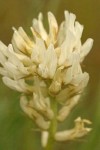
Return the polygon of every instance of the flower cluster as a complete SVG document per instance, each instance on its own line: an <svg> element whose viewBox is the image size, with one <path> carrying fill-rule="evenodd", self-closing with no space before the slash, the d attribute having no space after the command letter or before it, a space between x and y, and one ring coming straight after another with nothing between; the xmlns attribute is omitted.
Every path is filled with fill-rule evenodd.
<svg viewBox="0 0 100 150"><path fill-rule="evenodd" d="M65 19L59 27L54 15L50 12L48 12L49 32L46 31L42 23L43 17L42 13L39 14L38 19L33 19L33 24L31 28L32 33L34 37L29 37L25 32L22 27L19 27L17 31L15 28L13 28L14 32L11 43L7 47L0 41L0 73L3 77L2 78L4 83L10 88L17 91L21 92L20 103L21 107L26 114L35 122L42 131L48 131L51 121L55 115L52 109L51 104L51 99L57 102L57 105L59 105L56 117L57 121L64 121L67 117L71 111L74 106L78 103L81 93L88 83L89 77L88 73L82 71L81 64L85 57L89 52L93 44L93 40L89 38L83 45L81 39L82 34L83 30L83 26L75 20L77 16L65 10ZM90 131L90 128L85 128L84 123L90 124L89 120L82 120L79 116L79 118L75 120L75 126L73 129L59 132L57 131L55 135L55 139L59 141L69 140L80 137L86 134Z"/></svg>

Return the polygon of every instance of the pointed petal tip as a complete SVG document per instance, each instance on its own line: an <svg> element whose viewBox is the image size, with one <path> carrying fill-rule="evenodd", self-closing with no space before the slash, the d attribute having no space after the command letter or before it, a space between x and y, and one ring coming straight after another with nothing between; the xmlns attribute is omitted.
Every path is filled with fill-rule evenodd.
<svg viewBox="0 0 100 150"><path fill-rule="evenodd" d="M65 10L64 13L65 15L70 13L68 12L70 11Z"/></svg>
<svg viewBox="0 0 100 150"><path fill-rule="evenodd" d="M50 11L49 10L47 14L49 15L47 16L52 16L54 14Z"/></svg>
<svg viewBox="0 0 100 150"><path fill-rule="evenodd" d="M82 120L81 117L79 117L75 119L74 122L78 122Z"/></svg>
<svg viewBox="0 0 100 150"><path fill-rule="evenodd" d="M47 14L48 14L48 19L51 24L52 21L55 25L57 23L56 19L53 13L49 11Z"/></svg>
<svg viewBox="0 0 100 150"><path fill-rule="evenodd" d="M41 11L38 16L39 21L40 20L43 20L43 13Z"/></svg>
<svg viewBox="0 0 100 150"><path fill-rule="evenodd" d="M88 41L90 43L91 47L92 48L94 41L92 38L89 38Z"/></svg>
<svg viewBox="0 0 100 150"><path fill-rule="evenodd" d="M14 32L18 30L13 26L12 29Z"/></svg>
<svg viewBox="0 0 100 150"><path fill-rule="evenodd" d="M92 128L86 128L87 132L93 131L92 130Z"/></svg>

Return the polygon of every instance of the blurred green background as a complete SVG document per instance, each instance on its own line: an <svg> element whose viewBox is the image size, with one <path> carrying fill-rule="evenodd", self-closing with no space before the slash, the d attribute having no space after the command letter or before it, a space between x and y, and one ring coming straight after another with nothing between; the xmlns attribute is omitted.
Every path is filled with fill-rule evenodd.
<svg viewBox="0 0 100 150"><path fill-rule="evenodd" d="M83 68L90 74L90 81L87 88L82 96L79 104L75 108L68 119L62 124L60 128L64 129L67 127L71 127L73 123L73 119L74 119L78 116L82 116L82 118L86 118L91 120L93 122L92 126L93 130L89 135L82 139L63 143L56 144L55 150L100 150L100 81L99 83L100 77L100 0L0 0L0 40L6 44L10 43L12 36L13 31L12 30L12 26L18 27L21 26L28 32L30 32L28 27L30 27L33 18L38 16L38 13L41 11L44 15L44 21L46 25L46 17L48 11L52 11L55 15L59 23L64 19L64 10L68 10L71 12L75 13L79 22L85 26L82 39L83 42L90 37L94 39L94 46L89 54L86 58L84 62ZM19 103L19 93L13 91L6 87L2 82L0 79L0 150L41 150L40 142L39 137L40 139L40 132L34 132L34 125L32 121L24 114L20 108Z"/></svg>

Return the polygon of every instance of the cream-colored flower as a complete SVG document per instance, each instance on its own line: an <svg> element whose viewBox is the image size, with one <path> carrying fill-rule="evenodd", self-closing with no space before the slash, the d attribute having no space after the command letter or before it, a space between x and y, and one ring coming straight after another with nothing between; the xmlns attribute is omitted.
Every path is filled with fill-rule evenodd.
<svg viewBox="0 0 100 150"><path fill-rule="evenodd" d="M0 42L0 73L3 77L3 81L8 87L21 93L20 103L21 107L26 114L32 119L33 119L40 129L44 130L48 130L51 121L55 115L51 107L51 97L60 105L56 118L59 122L65 120L70 113L72 109L79 101L80 95L88 83L89 77L88 73L82 71L81 64L85 57L91 49L93 44L93 40L89 38L83 45L81 39L82 34L83 30L83 26L75 20L77 16L65 10L65 20L59 26L54 16L50 11L48 14L49 32L47 32L43 25L43 17L42 13L39 14L38 19L33 19L33 23L31 29L33 37L29 37L25 32L21 26L17 29L13 28L14 32L11 43L7 46ZM57 132L55 136L55 140L60 140L60 137L62 137L61 140L65 140L72 139L79 137L86 134L90 130L84 127L83 125L86 121L79 119L79 121L74 129L62 132ZM43 141L43 142L45 146L45 142Z"/></svg>
<svg viewBox="0 0 100 150"><path fill-rule="evenodd" d="M63 131L60 131L55 134L55 140L60 141L74 140L74 139L82 137L87 134L87 133L91 131L91 128L88 128L84 127L85 122L86 124L90 124L92 123L88 120L84 119L82 120L80 117L76 119L75 122L75 127L72 129L67 130Z"/></svg>

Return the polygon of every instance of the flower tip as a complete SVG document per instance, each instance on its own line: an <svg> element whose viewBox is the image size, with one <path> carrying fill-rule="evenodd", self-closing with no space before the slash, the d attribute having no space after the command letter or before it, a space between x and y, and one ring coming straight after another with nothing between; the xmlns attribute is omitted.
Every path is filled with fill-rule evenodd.
<svg viewBox="0 0 100 150"><path fill-rule="evenodd" d="M65 16L68 15L69 15L69 11L65 10L64 12Z"/></svg>
<svg viewBox="0 0 100 150"><path fill-rule="evenodd" d="M64 13L66 19L68 19L70 15L71 19L75 20L76 19L76 15L72 13L68 12L70 11L65 10Z"/></svg>
<svg viewBox="0 0 100 150"><path fill-rule="evenodd" d="M85 123L89 125L93 123L89 120L85 119L81 119L81 117L77 117L79 118L76 118L74 122L76 123L77 122L81 122Z"/></svg>
<svg viewBox="0 0 100 150"><path fill-rule="evenodd" d="M92 48L94 40L91 38L88 39L88 40L90 44L91 49Z"/></svg>
<svg viewBox="0 0 100 150"><path fill-rule="evenodd" d="M48 11L48 16L53 16L52 12L50 11Z"/></svg>
<svg viewBox="0 0 100 150"><path fill-rule="evenodd" d="M43 15L41 11L38 16L39 20L42 20L43 19Z"/></svg>
<svg viewBox="0 0 100 150"><path fill-rule="evenodd" d="M87 132L93 131L92 130L92 128L85 128Z"/></svg>
<svg viewBox="0 0 100 150"><path fill-rule="evenodd" d="M53 13L49 11L48 13L48 17L49 25L58 29L58 27L56 19Z"/></svg>
<svg viewBox="0 0 100 150"><path fill-rule="evenodd" d="M47 131L43 131L42 134L41 139L41 143L44 148L46 147L48 140L49 133Z"/></svg>
<svg viewBox="0 0 100 150"><path fill-rule="evenodd" d="M12 44L9 44L8 47L9 50L13 49L12 48Z"/></svg>
<svg viewBox="0 0 100 150"><path fill-rule="evenodd" d="M16 31L16 29L13 25L12 30L15 31Z"/></svg>
<svg viewBox="0 0 100 150"><path fill-rule="evenodd" d="M77 120L76 118L74 122L80 122L82 120L81 117L78 117Z"/></svg>
<svg viewBox="0 0 100 150"><path fill-rule="evenodd" d="M91 125L92 123L90 120L84 119L83 118L84 123Z"/></svg>

